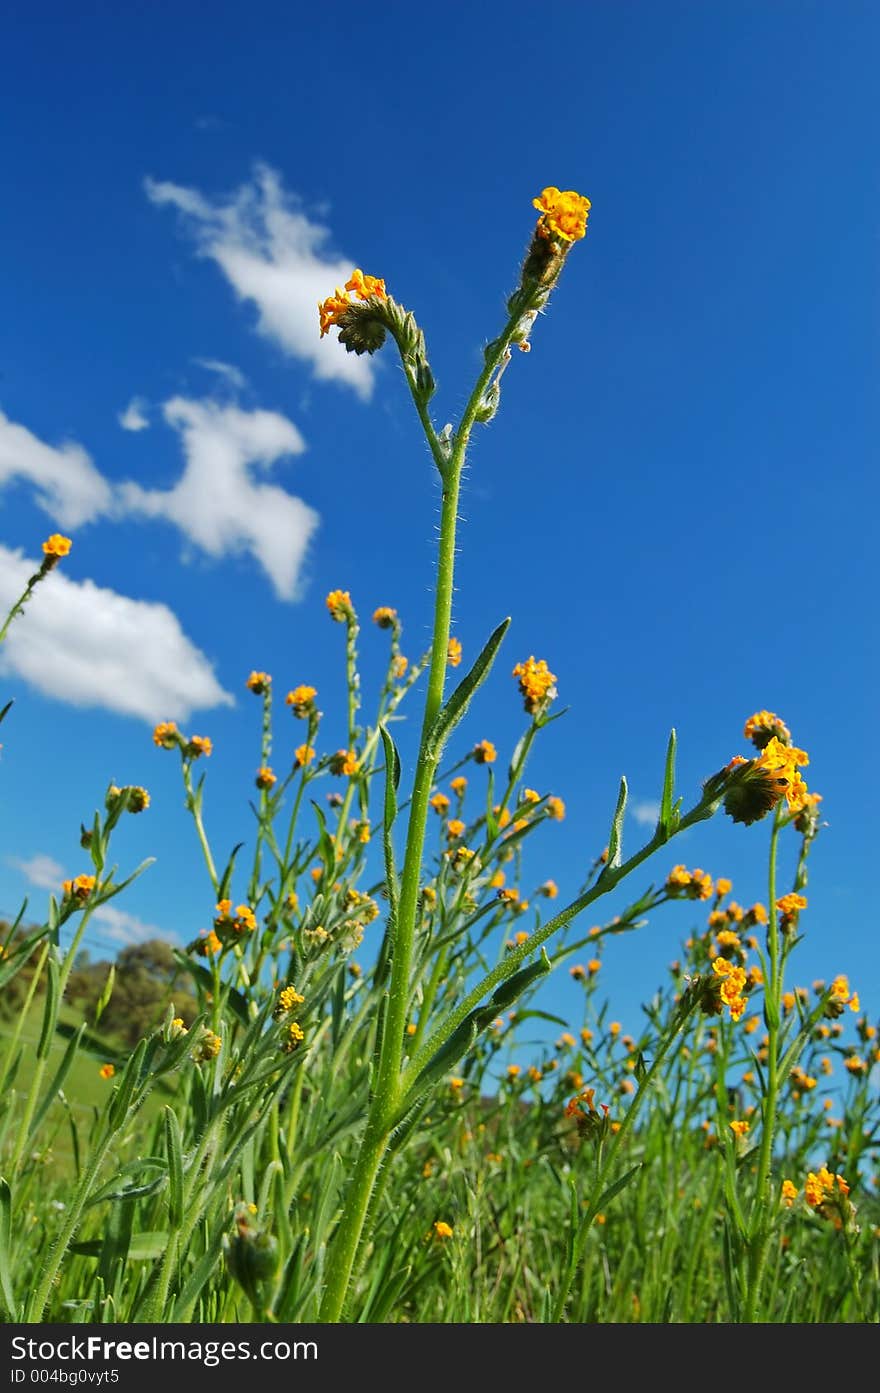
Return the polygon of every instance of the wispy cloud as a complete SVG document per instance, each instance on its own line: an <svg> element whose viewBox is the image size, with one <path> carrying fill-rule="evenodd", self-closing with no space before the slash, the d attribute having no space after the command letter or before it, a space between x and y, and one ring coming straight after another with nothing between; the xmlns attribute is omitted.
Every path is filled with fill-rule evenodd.
<svg viewBox="0 0 880 1393"><path fill-rule="evenodd" d="M8 855L5 859L7 864L20 872L31 886L45 890L59 892L62 881L65 877L64 867L46 853L37 853L26 859Z"/></svg>
<svg viewBox="0 0 880 1393"><path fill-rule="evenodd" d="M178 935L174 932L144 921L136 916L117 908L114 904L108 903L97 907L93 912L92 920L102 926L101 936L121 946L126 946L155 939L178 941Z"/></svg>
<svg viewBox="0 0 880 1393"><path fill-rule="evenodd" d="M57 571L35 590L28 608L27 622L13 625L3 647L0 670L14 673L48 696L78 707L100 707L154 722L160 719L187 720L193 711L234 704L234 698L221 687L206 656L185 635L175 614L164 604L135 600L87 580L76 582ZM0 545L0 610L7 610L23 590L38 563Z"/></svg>
<svg viewBox="0 0 880 1393"><path fill-rule="evenodd" d="M641 825L655 827L660 814L660 805L659 800L643 799L641 800L631 800L628 804L628 811L635 821Z"/></svg>
<svg viewBox="0 0 880 1393"><path fill-rule="evenodd" d="M120 486L120 503L126 511L170 519L190 540L213 557L249 551L265 570L280 598L294 599L300 569L311 537L319 521L317 512L276 485L256 481L253 469L270 467L283 457L300 453L306 448L298 429L283 415L265 410L245 411L233 405L221 405L210 400L196 401L178 397L164 404L164 419L180 434L186 462L182 476L171 490L147 490L133 483Z"/></svg>
<svg viewBox="0 0 880 1393"><path fill-rule="evenodd" d="M133 397L124 411L118 414L117 419L123 429L132 432L139 432L148 428L150 424L149 420L145 413L146 402L141 397Z"/></svg>
<svg viewBox="0 0 880 1393"><path fill-rule="evenodd" d="M208 371L218 375L236 390L241 391L248 385L246 376L236 367L219 360L207 358L196 358L192 360L199 366Z"/></svg>
<svg viewBox="0 0 880 1393"><path fill-rule="evenodd" d="M112 503L112 491L83 448L74 442L66 442L57 447L46 444L25 427L12 421L0 411L0 487L17 479L28 481L34 487L36 503L60 526L71 530L110 510Z"/></svg>
<svg viewBox="0 0 880 1393"><path fill-rule="evenodd" d="M351 258L334 257L325 252L330 230L307 217L295 199L284 190L279 175L265 164L258 164L252 181L243 185L232 196L212 200L196 190L165 181L145 179L146 194L155 205L176 207L200 254L215 261L240 299L254 303L258 312L258 330L289 354L310 364L318 379L342 381L354 388L364 400L371 395L374 371L368 357L342 352L334 337L318 338L316 305L348 278L355 263Z"/></svg>

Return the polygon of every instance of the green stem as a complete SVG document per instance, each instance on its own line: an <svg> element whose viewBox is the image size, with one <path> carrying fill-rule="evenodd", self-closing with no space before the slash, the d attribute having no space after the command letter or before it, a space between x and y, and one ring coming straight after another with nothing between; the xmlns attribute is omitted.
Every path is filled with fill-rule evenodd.
<svg viewBox="0 0 880 1393"><path fill-rule="evenodd" d="M770 980L765 989L765 1005L768 1037L767 1080L762 1119L762 1133L754 1195L750 1220L748 1287L744 1320L752 1324L756 1318L772 1226L769 1181L779 1088L778 1058L784 961L780 959L779 917L776 907L776 867L781 805L777 805L771 836L769 858L769 895L767 945L770 969Z"/></svg>
<svg viewBox="0 0 880 1393"><path fill-rule="evenodd" d="M66 1212L63 1224L52 1247L40 1280L27 1305L25 1321L41 1323L56 1275L78 1224L85 1205L115 1133L110 1133L98 1148L84 1172L74 1197Z"/></svg>
<svg viewBox="0 0 880 1393"><path fill-rule="evenodd" d="M219 895L219 879L205 831L200 810L192 787L191 766L188 762L183 763L183 776L184 784L187 795L187 806L193 817L206 865L210 876L215 897Z"/></svg>

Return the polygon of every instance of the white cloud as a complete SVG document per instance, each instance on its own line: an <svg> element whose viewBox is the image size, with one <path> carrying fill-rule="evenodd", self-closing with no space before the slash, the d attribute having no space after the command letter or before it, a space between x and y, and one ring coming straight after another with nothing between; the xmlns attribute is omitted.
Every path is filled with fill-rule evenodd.
<svg viewBox="0 0 880 1393"><path fill-rule="evenodd" d="M15 620L3 646L0 670L13 672L50 697L78 707L100 707L154 722L161 719L187 720L193 710L234 704L234 698L219 685L210 662L184 633L175 614L164 604L135 600L86 580L76 583L56 569L34 592L24 621ZM0 545L0 611L5 612L19 596L38 564Z"/></svg>
<svg viewBox="0 0 880 1393"><path fill-rule="evenodd" d="M242 390L248 385L246 376L236 367L219 360L204 358L197 358L192 360L199 366L222 377L233 389Z"/></svg>
<svg viewBox="0 0 880 1393"><path fill-rule="evenodd" d="M93 912L92 920L102 926L101 936L123 946L144 942L153 939L161 939L177 941L177 934L146 922L136 916L115 907L113 902L98 906Z"/></svg>
<svg viewBox="0 0 880 1393"><path fill-rule="evenodd" d="M264 567L280 599L294 598L299 571L319 516L306 504L274 484L259 482L253 478L253 466L269 467L282 457L301 453L306 447L296 427L284 415L264 410L247 411L208 400L195 401L177 397L164 404L165 420L180 434L187 463L181 477L171 490L147 490L132 482L121 486L119 496L124 510L172 520L195 544L214 557L248 551Z"/></svg>
<svg viewBox="0 0 880 1393"><path fill-rule="evenodd" d="M35 487L35 501L58 525L71 530L110 510L112 502L112 492L109 485L93 464L87 452L75 442L66 442L58 447L47 445L23 426L13 422L0 411L0 487L16 479L27 480Z"/></svg>
<svg viewBox="0 0 880 1393"><path fill-rule="evenodd" d="M240 299L253 302L258 312L258 330L289 354L310 363L318 379L347 382L365 401L371 394L375 371L368 357L345 353L333 335L319 338L316 306L349 278L355 262L348 258L332 258L322 250L329 237L329 229L309 219L283 190L278 173L262 164L256 166L253 182L244 185L226 199L211 200L193 189L149 178L144 181L147 195L154 204L177 207L202 256L215 260Z"/></svg>
<svg viewBox="0 0 880 1393"><path fill-rule="evenodd" d="M28 859L9 856L6 859L7 864L21 872L29 883L37 888L60 893L61 882L65 877L65 871L61 864L45 853L37 853Z"/></svg>
<svg viewBox="0 0 880 1393"><path fill-rule="evenodd" d="M146 403L141 397L133 397L123 412L119 413L117 418L120 425L123 429L132 432L137 432L147 429L150 424L144 410Z"/></svg>
<svg viewBox="0 0 880 1393"><path fill-rule="evenodd" d="M629 802L628 811L635 821L641 825L654 827L657 823L660 813L660 804L658 800L644 799Z"/></svg>

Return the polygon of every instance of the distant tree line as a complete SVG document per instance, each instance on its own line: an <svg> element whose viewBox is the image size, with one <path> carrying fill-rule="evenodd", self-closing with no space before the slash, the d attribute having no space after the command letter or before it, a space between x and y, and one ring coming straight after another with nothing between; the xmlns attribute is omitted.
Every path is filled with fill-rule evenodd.
<svg viewBox="0 0 880 1393"><path fill-rule="evenodd" d="M87 949L79 953L70 976L65 996L67 1005L82 1007L84 1019L92 1026L95 1022L95 1008L106 986L111 967L115 968L114 988L97 1025L100 1032L130 1047L160 1023L172 1001L176 1012L188 1025L197 1013L196 1001L188 987L188 979L177 963L172 945L159 938L122 948L113 963L110 959L92 960ZM19 972L0 988L0 1018L14 1018L25 1001L40 959L42 945L37 945ZM0 923L0 943L6 944L6 955L14 953L16 945L33 934L33 929L19 930L9 939L9 925ZM43 994L45 984L41 980L34 997Z"/></svg>

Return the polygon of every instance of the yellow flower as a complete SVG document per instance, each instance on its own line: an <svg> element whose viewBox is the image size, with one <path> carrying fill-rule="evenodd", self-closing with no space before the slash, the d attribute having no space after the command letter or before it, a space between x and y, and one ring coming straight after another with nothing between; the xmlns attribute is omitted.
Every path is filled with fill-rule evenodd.
<svg viewBox="0 0 880 1393"><path fill-rule="evenodd" d="M736 755L723 772L727 777L727 784L724 794L724 807L733 820L747 825L763 817L785 797L790 811L797 814L807 805L809 794L798 768L809 764L809 758L805 751L783 744L775 735L770 737L758 758L748 761Z"/></svg>
<svg viewBox="0 0 880 1393"><path fill-rule="evenodd" d="M855 1053L844 1060L844 1067L854 1076L868 1072L868 1064Z"/></svg>
<svg viewBox="0 0 880 1393"><path fill-rule="evenodd" d="M278 995L278 1007L284 1011L291 1011L296 1006L301 1006L305 1001L305 996L301 996L295 986L286 986Z"/></svg>
<svg viewBox="0 0 880 1393"><path fill-rule="evenodd" d="M355 268L350 279L345 285L346 291L353 292L360 301L367 301L372 295L380 299L386 299L387 295L384 280L363 273L359 268Z"/></svg>
<svg viewBox="0 0 880 1393"><path fill-rule="evenodd" d="M82 874L71 880L62 881L62 888L65 896L82 902L87 899L94 889L97 879L91 875Z"/></svg>
<svg viewBox="0 0 880 1393"><path fill-rule="evenodd" d="M784 1179L781 1188L781 1198L785 1205L790 1208L793 1204L799 1193L797 1188L790 1179Z"/></svg>
<svg viewBox="0 0 880 1393"><path fill-rule="evenodd" d="M549 899L555 899L558 895L558 887L553 879L547 879L539 888L538 893Z"/></svg>
<svg viewBox="0 0 880 1393"><path fill-rule="evenodd" d="M105 1080L108 1080L115 1076L115 1066L111 1063L104 1063L99 1069L99 1077Z"/></svg>
<svg viewBox="0 0 880 1393"><path fill-rule="evenodd" d="M42 550L47 557L63 558L69 554L72 544L71 540L60 534L52 534L42 544Z"/></svg>
<svg viewBox="0 0 880 1393"><path fill-rule="evenodd" d="M456 667L460 665L462 658L462 646L460 641L455 637L451 637L448 642L447 657L448 665L452 667Z"/></svg>
<svg viewBox="0 0 880 1393"><path fill-rule="evenodd" d="M726 878L718 877L715 883L715 893L720 898L730 893L732 886L732 881Z"/></svg>
<svg viewBox="0 0 880 1393"><path fill-rule="evenodd" d="M430 798L430 805L438 814L445 815L449 808L450 802L448 796L439 791Z"/></svg>
<svg viewBox="0 0 880 1393"><path fill-rule="evenodd" d="M450 840L454 840L461 837L465 830L465 823L459 819L451 819L447 822L446 831L447 835Z"/></svg>
<svg viewBox="0 0 880 1393"><path fill-rule="evenodd" d="M314 709L314 699L317 695L317 689L309 685L301 684L290 691L285 698L287 704L291 706L293 715L298 718L307 718Z"/></svg>
<svg viewBox="0 0 880 1393"><path fill-rule="evenodd" d="M487 740L482 740L472 749L472 756L477 763L482 764L486 764L494 762L497 757L497 752L493 743Z"/></svg>
<svg viewBox="0 0 880 1393"><path fill-rule="evenodd" d="M303 1041L305 1037L304 1032L301 1027L297 1022L288 1023L284 1045L285 1052L291 1052L297 1048Z"/></svg>
<svg viewBox="0 0 880 1393"><path fill-rule="evenodd" d="M207 757L211 756L213 748L210 737L192 736L187 743L184 752L185 756L191 759L197 759L203 755Z"/></svg>
<svg viewBox="0 0 880 1393"><path fill-rule="evenodd" d="M298 747L294 750L295 763L297 767L304 767L314 760L315 756L315 748L305 744Z"/></svg>
<svg viewBox="0 0 880 1393"><path fill-rule="evenodd" d="M542 213L537 229L540 236L555 237L570 243L584 237L591 204L589 199L572 190L560 191L556 186L547 186L538 198L533 200L533 206Z"/></svg>
<svg viewBox="0 0 880 1393"><path fill-rule="evenodd" d="M744 732L745 738L751 740L758 750L763 750L774 736L782 745L791 746L791 734L785 723L774 713L763 710L753 714L745 723Z"/></svg>
<svg viewBox="0 0 880 1393"><path fill-rule="evenodd" d="M337 622L345 622L349 619L354 617L354 613L350 593L340 589L331 591L327 596L325 603L332 619Z"/></svg>
<svg viewBox="0 0 880 1393"><path fill-rule="evenodd" d="M381 606L375 610L372 617L374 622L381 628L386 629L392 628L397 618L397 613L396 609L386 606Z"/></svg>
<svg viewBox="0 0 880 1393"><path fill-rule="evenodd" d="M545 807L546 813L549 818L560 821L564 819L566 811L564 800L557 796L552 796L547 799Z"/></svg>
<svg viewBox="0 0 880 1393"><path fill-rule="evenodd" d="M318 304L320 327L320 337L323 338L329 331L332 326L338 324L343 314L350 308L351 302L341 289L337 287L335 293Z"/></svg>
<svg viewBox="0 0 880 1393"><path fill-rule="evenodd" d="M256 920L254 912L249 906L243 904L236 907L235 915L233 921L233 931L237 933L248 932L253 932L256 928Z"/></svg>
<svg viewBox="0 0 880 1393"><path fill-rule="evenodd" d="M516 933L515 938L515 942L517 946L521 946L528 940L529 936L528 932L521 930Z"/></svg>
<svg viewBox="0 0 880 1393"><path fill-rule="evenodd" d="M270 766L262 766L258 769L255 781L257 788L262 789L269 789L278 781Z"/></svg>
<svg viewBox="0 0 880 1393"><path fill-rule="evenodd" d="M221 1036L207 1029L200 1040L193 1056L197 1062L207 1061L216 1057L220 1052L222 1041Z"/></svg>
<svg viewBox="0 0 880 1393"><path fill-rule="evenodd" d="M458 1093L464 1086L464 1082L463 1078L457 1077L452 1077L449 1081L450 1087L454 1093Z"/></svg>
<svg viewBox="0 0 880 1393"><path fill-rule="evenodd" d="M585 980L587 975L586 970L583 966L578 964L569 969L571 977L575 980Z"/></svg>
<svg viewBox="0 0 880 1393"><path fill-rule="evenodd" d="M507 1071L508 1077L512 1080L516 1079L521 1074L521 1067L515 1064L508 1065Z"/></svg>
<svg viewBox="0 0 880 1393"><path fill-rule="evenodd" d="M621 1028L621 1024L616 1021L612 1021L609 1026L609 1032L612 1037L615 1038L620 1034Z"/></svg>
<svg viewBox="0 0 880 1393"><path fill-rule="evenodd" d="M252 671L246 682L246 687L252 692L257 695L263 695L271 688L271 677L268 673L260 671Z"/></svg>
<svg viewBox="0 0 880 1393"><path fill-rule="evenodd" d="M179 743L179 732L175 722L160 722L154 729L152 739L157 746L170 749Z"/></svg>
<svg viewBox="0 0 880 1393"><path fill-rule="evenodd" d="M221 951L222 947L222 943L214 928L201 936L197 942L196 949L200 956L211 956Z"/></svg>
<svg viewBox="0 0 880 1393"><path fill-rule="evenodd" d="M357 773L358 767L357 753L352 750L341 749L329 758L329 769L331 774L350 777Z"/></svg>
<svg viewBox="0 0 880 1393"><path fill-rule="evenodd" d="M831 1002L844 1006L849 1006L852 1011L857 1012L861 1009L858 993L850 993L849 981L845 974L840 974L834 978L831 987Z"/></svg>
<svg viewBox="0 0 880 1393"><path fill-rule="evenodd" d="M556 676L549 670L545 660L536 660L531 656L524 662L520 662L514 667L512 675L519 679L519 689L524 698L525 709L532 715L556 697Z"/></svg>
<svg viewBox="0 0 880 1393"><path fill-rule="evenodd" d="M463 796L467 787L467 778L463 776L459 776L450 780L450 786L453 792L459 797Z"/></svg>
<svg viewBox="0 0 880 1393"><path fill-rule="evenodd" d="M449 1239L453 1236L453 1229L449 1224L444 1221L439 1220L434 1222L433 1228L434 1234L436 1239L442 1241Z"/></svg>
<svg viewBox="0 0 880 1393"><path fill-rule="evenodd" d="M750 1131L750 1125L748 1121L740 1120L733 1120L728 1124L736 1137L743 1137Z"/></svg>
<svg viewBox="0 0 880 1393"><path fill-rule="evenodd" d="M394 658L394 675L399 679L404 677L408 669L409 661L406 656L399 654Z"/></svg>
<svg viewBox="0 0 880 1393"><path fill-rule="evenodd" d="M592 976L596 975L601 968L601 960L597 958L593 958L587 962L587 969L591 977ZM621 1028L617 1025L617 1031ZM611 1033L616 1033L613 1029Z"/></svg>

